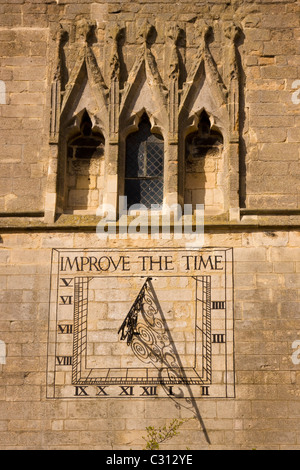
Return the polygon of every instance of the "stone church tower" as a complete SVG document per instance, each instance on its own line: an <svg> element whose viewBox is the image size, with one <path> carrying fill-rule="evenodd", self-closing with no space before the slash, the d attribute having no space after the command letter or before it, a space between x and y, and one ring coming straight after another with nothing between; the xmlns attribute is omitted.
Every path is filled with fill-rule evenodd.
<svg viewBox="0 0 300 470"><path fill-rule="evenodd" d="M176 419L180 425L179 435L161 444L161 450L300 449L300 333L299 329L300 255L300 154L300 5L294 0L233 0L179 1L16 0L0 4L0 345L0 449L62 449L143 450L147 442L147 427L167 427Z"/></svg>

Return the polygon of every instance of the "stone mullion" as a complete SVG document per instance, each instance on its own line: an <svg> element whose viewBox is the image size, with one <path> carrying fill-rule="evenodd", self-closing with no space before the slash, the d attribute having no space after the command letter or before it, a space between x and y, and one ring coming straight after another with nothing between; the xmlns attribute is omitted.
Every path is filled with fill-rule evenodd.
<svg viewBox="0 0 300 470"><path fill-rule="evenodd" d="M111 79L111 84L109 96L109 135L108 139L105 165L105 178L106 182L103 203L113 206L117 214L118 208L119 182L119 176L118 172L119 166L119 124L120 102L120 87L118 75L114 75Z"/></svg>
<svg viewBox="0 0 300 470"><path fill-rule="evenodd" d="M229 208L231 218L239 217L239 207L240 203L239 198L239 170L240 172L239 163L240 154L239 156L239 80L238 73L234 73L231 78L229 87L228 110L230 119L229 126L229 141L228 164L228 193L227 197L228 203L228 210Z"/></svg>
<svg viewBox="0 0 300 470"><path fill-rule="evenodd" d="M179 105L178 82L178 73L176 75L170 78L169 95L169 129L167 147L165 162L164 191L164 204L170 207L171 206L178 203L179 186L178 185L178 165L179 161L178 154L178 113Z"/></svg>
<svg viewBox="0 0 300 470"><path fill-rule="evenodd" d="M58 160L59 148L58 144L51 144L50 146L48 171L46 192L45 205L45 212L44 219L46 223L53 223L55 220L56 209L57 203L57 188L58 166Z"/></svg>
<svg viewBox="0 0 300 470"><path fill-rule="evenodd" d="M240 158L240 128L239 124L240 118L240 72L238 64L238 55L236 42L240 34L240 29L234 24L230 24L225 31L225 35L229 41L226 48L226 54L227 58L226 63L227 67L226 74L228 81L228 99L229 129L229 138L228 165L228 187L227 202L230 218L232 220L240 220L240 166L239 162Z"/></svg>
<svg viewBox="0 0 300 470"><path fill-rule="evenodd" d="M114 207L117 214L118 208L119 182L119 176L118 172L119 166L119 114L120 102L119 81L116 79L112 79L109 98L109 134L108 141L106 146L105 177L106 182L103 202Z"/></svg>
<svg viewBox="0 0 300 470"><path fill-rule="evenodd" d="M108 141L106 146L105 169L105 180L106 182L103 203L111 205L118 211L119 177L118 173L119 165L119 123L118 125L119 117L119 102L118 98L119 94L118 87L118 83L114 82L113 81L110 95L109 112L110 120Z"/></svg>
<svg viewBox="0 0 300 470"><path fill-rule="evenodd" d="M178 141L172 140L168 140L168 148L165 169L165 174L164 181L165 179L164 190L164 204L169 207L179 202L178 195L179 197L178 188L178 161L179 163L178 154Z"/></svg>
<svg viewBox="0 0 300 470"><path fill-rule="evenodd" d="M110 85L108 110L109 118L108 141L106 146L105 169L105 188L103 202L113 207L117 217L119 206L118 202L119 194L119 170L120 140L119 131L120 109L120 59L118 51L118 43L119 42L121 30L118 24L110 30L110 36L113 40L112 53L110 63Z"/></svg>
<svg viewBox="0 0 300 470"><path fill-rule="evenodd" d="M111 138L106 146L106 152L105 175L105 182L106 180L103 202L110 205L115 209L117 214L118 208L119 182L118 170L119 164L118 165L119 157L119 144L118 140Z"/></svg>
<svg viewBox="0 0 300 470"><path fill-rule="evenodd" d="M225 200L227 200L228 207L224 209L229 209L230 219L239 219L239 142L230 141L229 146L228 157L228 193L226 198L225 196Z"/></svg>
<svg viewBox="0 0 300 470"><path fill-rule="evenodd" d="M60 119L61 113L62 90L61 81L61 50L62 42L65 32L64 30L59 30L56 37L55 61L54 66L55 70L52 78L51 89L49 99L50 111L50 119L49 152L49 160L47 180L46 190L44 218L46 223L54 223L57 207L57 188L58 170L59 148Z"/></svg>

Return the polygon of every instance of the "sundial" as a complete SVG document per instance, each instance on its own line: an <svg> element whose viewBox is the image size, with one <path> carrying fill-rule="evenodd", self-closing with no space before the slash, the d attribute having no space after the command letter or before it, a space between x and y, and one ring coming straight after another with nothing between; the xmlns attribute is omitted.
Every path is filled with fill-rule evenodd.
<svg viewBox="0 0 300 470"><path fill-rule="evenodd" d="M179 398L234 398L233 313L233 278L232 249L222 248L207 248L201 250L171 249L77 250L53 249L50 295L47 385L47 397L59 399L68 398L163 398L167 396Z"/></svg>

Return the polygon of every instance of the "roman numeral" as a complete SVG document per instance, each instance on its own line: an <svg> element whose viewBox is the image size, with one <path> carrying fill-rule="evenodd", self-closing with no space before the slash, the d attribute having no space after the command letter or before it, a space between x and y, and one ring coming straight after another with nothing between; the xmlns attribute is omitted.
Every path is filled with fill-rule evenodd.
<svg viewBox="0 0 300 470"><path fill-rule="evenodd" d="M71 296L60 296L61 301L60 305L72 305L72 301L73 297Z"/></svg>
<svg viewBox="0 0 300 470"><path fill-rule="evenodd" d="M89 396L87 392L86 393L86 389L89 387L84 386L86 387L80 386L76 386L75 389L75 396Z"/></svg>
<svg viewBox="0 0 300 470"><path fill-rule="evenodd" d="M142 390L143 388L143 394L142 392L141 396L156 396L157 394L157 387L155 386L148 386L144 387L143 385Z"/></svg>
<svg viewBox="0 0 300 470"><path fill-rule="evenodd" d="M226 343L226 335L224 334L213 334L212 337L212 343L217 344L222 344Z"/></svg>
<svg viewBox="0 0 300 470"><path fill-rule="evenodd" d="M108 396L108 393L106 393L105 389L108 387L104 386L105 387L98 386L98 392L96 396Z"/></svg>
<svg viewBox="0 0 300 470"><path fill-rule="evenodd" d="M61 278L61 280L63 284L64 285L59 286L62 287L72 287L71 285L73 281L73 278Z"/></svg>
<svg viewBox="0 0 300 470"><path fill-rule="evenodd" d="M209 396L209 387L207 386L202 386L201 389L201 395L204 396Z"/></svg>
<svg viewBox="0 0 300 470"><path fill-rule="evenodd" d="M224 301L213 301L212 304L212 309L218 310L222 310L225 309L226 302Z"/></svg>
<svg viewBox="0 0 300 470"><path fill-rule="evenodd" d="M57 365L62 366L68 366L72 365L72 356L56 356L56 359Z"/></svg>
<svg viewBox="0 0 300 470"><path fill-rule="evenodd" d="M120 396L125 395L129 396L133 396L134 395L133 390L134 392L134 388L133 386L127 387L122 386L121 389L122 390L120 394Z"/></svg>
<svg viewBox="0 0 300 470"><path fill-rule="evenodd" d="M62 325L58 325L58 334L72 334L73 332L73 325L71 324L64 324Z"/></svg>

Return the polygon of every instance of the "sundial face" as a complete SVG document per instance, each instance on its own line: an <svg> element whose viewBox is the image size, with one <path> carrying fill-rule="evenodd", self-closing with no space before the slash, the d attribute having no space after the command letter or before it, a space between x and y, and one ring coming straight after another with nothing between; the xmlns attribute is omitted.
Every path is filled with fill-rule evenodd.
<svg viewBox="0 0 300 470"><path fill-rule="evenodd" d="M233 286L232 249L215 248L198 251L182 249L104 250L53 250L52 261L47 380L47 398L166 398L227 398L234 397L233 316Z"/></svg>

